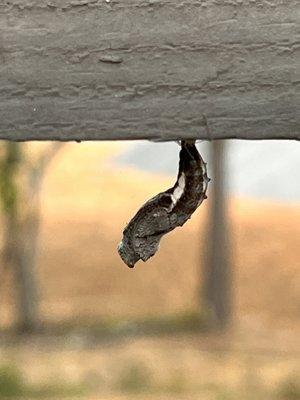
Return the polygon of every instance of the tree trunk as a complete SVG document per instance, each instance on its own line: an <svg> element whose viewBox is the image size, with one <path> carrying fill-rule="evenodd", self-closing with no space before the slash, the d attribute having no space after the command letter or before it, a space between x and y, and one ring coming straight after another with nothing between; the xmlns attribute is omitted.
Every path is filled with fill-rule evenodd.
<svg viewBox="0 0 300 400"><path fill-rule="evenodd" d="M13 253L11 257L11 266L15 274L17 290L18 330L21 332L31 332L37 330L39 326L38 307L38 295L36 277L36 250L37 230L35 233L35 227L33 226L29 228L27 221L21 225L19 221L12 220L8 222L10 226L9 235L11 236L6 239L13 242Z"/></svg>
<svg viewBox="0 0 300 400"><path fill-rule="evenodd" d="M24 161L24 155L20 144L14 143L5 143L0 168L1 186L1 199L3 208L4 220L4 237L3 256L4 266L6 270L11 270L15 277L17 293L16 297L17 301L18 325L19 330L24 332L36 330L38 325L38 309L37 288L35 270L35 260L37 240L38 233L39 209L37 202L38 198L38 193L34 196L27 197L25 193L30 195L31 192L26 184L18 182L19 173L22 172L22 166L25 170Z"/></svg>
<svg viewBox="0 0 300 400"><path fill-rule="evenodd" d="M204 288L203 292L205 305L208 309L212 324L219 329L225 329L230 323L232 308L232 293L231 289L232 281L232 275L230 255L230 233L228 225L227 206L227 198L225 190L226 170L226 149L224 141L214 141L212 145L212 183L210 195L211 199L210 204L207 234L207 242L206 246L207 252L205 256L204 269Z"/></svg>
<svg viewBox="0 0 300 400"><path fill-rule="evenodd" d="M4 240L3 259L5 268L13 271L15 278L17 290L17 301L18 327L21 332L28 332L37 330L39 326L38 305L38 286L36 280L36 260L40 222L40 196L42 181L46 169L52 159L61 147L63 143L51 143L35 161L27 163L26 156L20 144L7 142L4 147L3 156L0 162L0 195L3 207L4 221ZM19 180L21 174L23 179Z"/></svg>

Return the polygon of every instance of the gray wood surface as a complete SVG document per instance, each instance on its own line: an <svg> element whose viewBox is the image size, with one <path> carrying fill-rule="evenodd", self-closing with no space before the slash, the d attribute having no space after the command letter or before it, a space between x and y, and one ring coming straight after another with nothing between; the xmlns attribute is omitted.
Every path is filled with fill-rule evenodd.
<svg viewBox="0 0 300 400"><path fill-rule="evenodd" d="M299 82L300 4L299 0L69 0L0 0L0 138L19 140L39 139L68 140L138 139L167 140L186 138L296 139L300 137L299 120ZM203 115L208 120L209 132L205 128Z"/></svg>

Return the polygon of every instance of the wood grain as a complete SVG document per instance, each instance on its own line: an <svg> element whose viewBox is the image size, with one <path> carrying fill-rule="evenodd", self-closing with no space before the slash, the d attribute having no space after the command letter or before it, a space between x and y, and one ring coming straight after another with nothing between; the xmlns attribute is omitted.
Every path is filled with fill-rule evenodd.
<svg viewBox="0 0 300 400"><path fill-rule="evenodd" d="M300 4L298 0L197 0L105 0L0 0L0 138L15 140L104 140L129 139L172 140L181 138L300 139L299 101L299 82ZM207 118L209 130L204 125Z"/></svg>

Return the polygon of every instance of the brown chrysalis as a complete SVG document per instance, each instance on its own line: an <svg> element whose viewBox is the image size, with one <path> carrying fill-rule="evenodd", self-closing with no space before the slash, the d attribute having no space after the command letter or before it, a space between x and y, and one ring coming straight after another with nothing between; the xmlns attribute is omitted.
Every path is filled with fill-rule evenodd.
<svg viewBox="0 0 300 400"><path fill-rule="evenodd" d="M179 226L182 226L191 216L194 212L207 197L206 195L209 179L207 175L206 165L198 151L195 145L195 141L182 140L179 158L179 169L176 182L173 187L157 195L145 203L139 210L125 228L123 232L123 238L118 247L118 251L123 261L128 267L133 268L136 262L141 259L145 261L154 255L158 249L162 236Z"/></svg>

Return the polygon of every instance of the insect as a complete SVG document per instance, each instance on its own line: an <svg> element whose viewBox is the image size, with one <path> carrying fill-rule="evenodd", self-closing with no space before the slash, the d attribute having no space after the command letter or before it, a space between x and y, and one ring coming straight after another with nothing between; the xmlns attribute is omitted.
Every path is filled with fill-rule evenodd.
<svg viewBox="0 0 300 400"><path fill-rule="evenodd" d="M119 254L124 262L128 267L133 268L136 262L140 260L146 261L157 252L161 238L167 233L184 224L207 197L206 195L209 179L207 175L206 163L204 162L195 145L195 140L182 140L179 158L179 169L176 182L172 188L158 194L145 203L138 211L125 228L123 232L123 238L118 247Z"/></svg>

